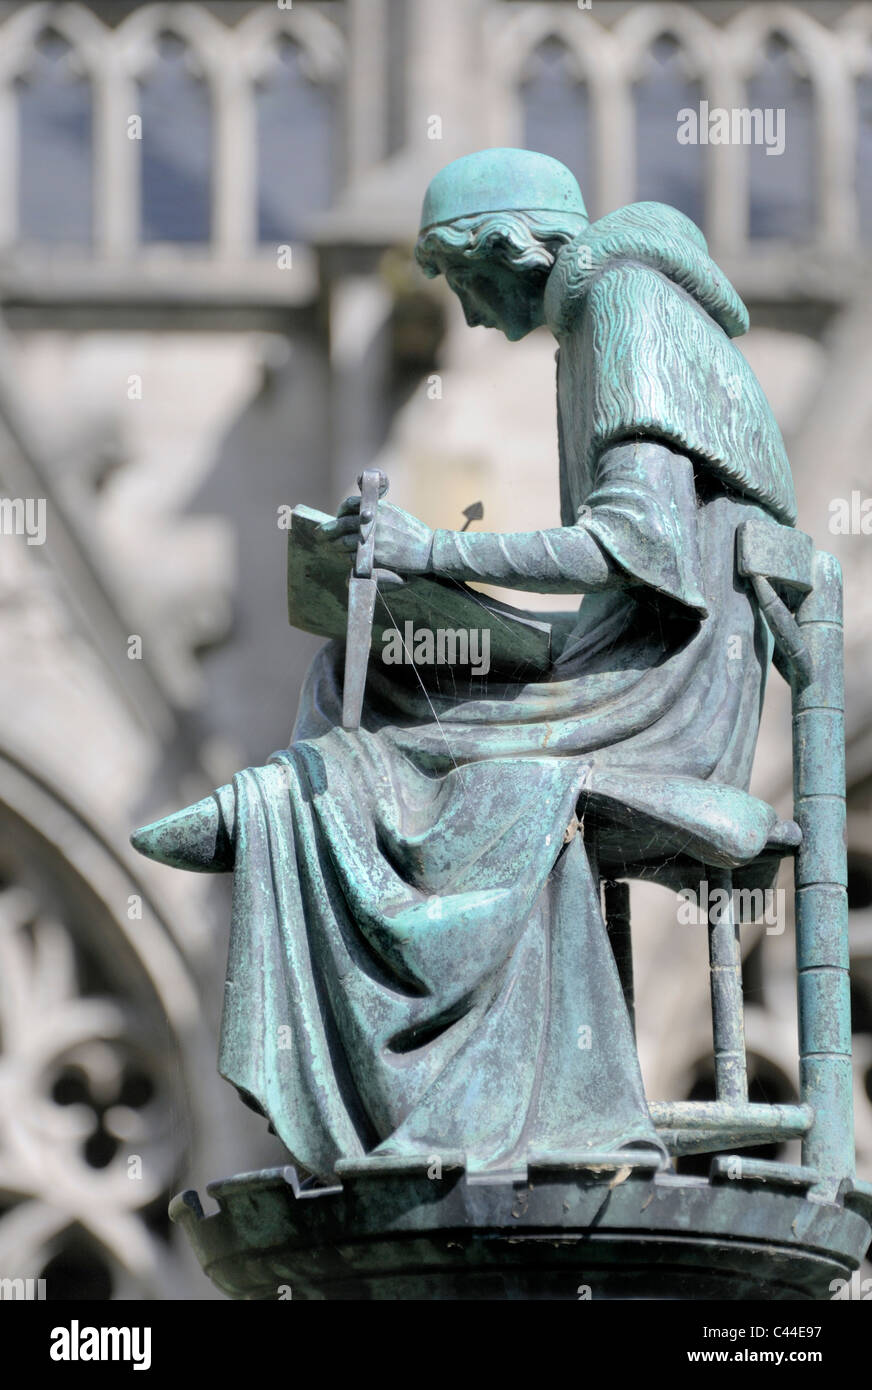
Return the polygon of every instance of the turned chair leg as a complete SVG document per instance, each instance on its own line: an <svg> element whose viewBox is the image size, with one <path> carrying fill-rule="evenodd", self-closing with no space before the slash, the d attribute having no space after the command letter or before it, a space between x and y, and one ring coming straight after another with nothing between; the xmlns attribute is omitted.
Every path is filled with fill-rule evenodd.
<svg viewBox="0 0 872 1390"><path fill-rule="evenodd" d="M742 974L739 928L735 921L731 872L712 872L709 879L708 932L716 1097L718 1101L745 1102L748 1096L743 1010Z"/></svg>

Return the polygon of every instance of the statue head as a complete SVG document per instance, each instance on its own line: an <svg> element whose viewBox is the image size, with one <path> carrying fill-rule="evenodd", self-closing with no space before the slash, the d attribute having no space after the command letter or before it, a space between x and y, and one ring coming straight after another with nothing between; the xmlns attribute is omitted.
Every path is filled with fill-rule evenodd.
<svg viewBox="0 0 872 1390"><path fill-rule="evenodd" d="M493 148L457 159L441 170L430 183L425 196L415 256L427 276L443 275L461 303L468 325L498 328L513 342L544 322L544 286L560 248L579 234L589 222L578 183L568 168L550 156L523 149Z"/></svg>

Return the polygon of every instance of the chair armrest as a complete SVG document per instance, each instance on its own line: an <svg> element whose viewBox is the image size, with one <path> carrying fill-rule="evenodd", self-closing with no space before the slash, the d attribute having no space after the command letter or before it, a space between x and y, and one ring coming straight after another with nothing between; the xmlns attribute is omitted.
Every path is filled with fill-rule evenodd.
<svg viewBox="0 0 872 1390"><path fill-rule="evenodd" d="M739 573L746 578L760 577L787 585L802 594L808 594L813 586L814 543L812 537L794 528L760 518L741 523L737 529L737 557Z"/></svg>

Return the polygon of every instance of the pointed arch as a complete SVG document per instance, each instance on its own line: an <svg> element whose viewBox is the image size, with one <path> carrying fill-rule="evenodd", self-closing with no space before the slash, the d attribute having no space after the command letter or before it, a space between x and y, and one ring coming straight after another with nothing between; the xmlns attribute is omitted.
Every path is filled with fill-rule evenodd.
<svg viewBox="0 0 872 1390"><path fill-rule="evenodd" d="M523 115L523 146L556 157L575 174L587 198L594 198L590 93L576 55L562 37L552 33L546 35L527 55L519 71L519 92Z"/></svg>
<svg viewBox="0 0 872 1390"><path fill-rule="evenodd" d="M38 3L16 11L4 22L0 58L0 244L22 239L68 243L89 241L94 224L93 112L95 96L94 83L107 30L100 20L82 5ZM51 33L68 46L66 58L51 68L40 54L41 38Z"/></svg>
<svg viewBox="0 0 872 1390"><path fill-rule="evenodd" d="M678 139L678 117L686 109L698 110L705 89L693 54L671 29L662 29L653 35L644 54L639 55L633 85L636 170L635 198L640 201L661 201L676 207L700 226L705 222L705 148L699 144L681 144Z"/></svg>
<svg viewBox="0 0 872 1390"><path fill-rule="evenodd" d="M643 73L647 56L653 44L663 35L670 35L681 48L686 60L688 74L696 74L702 80L710 76L714 67L723 59L722 46L723 32L697 10L684 4L670 0L666 3L635 6L615 23L614 36L623 59L623 70L629 80L634 80Z"/></svg>
<svg viewBox="0 0 872 1390"><path fill-rule="evenodd" d="M810 243L814 238L816 218L815 94L801 50L780 29L772 28L762 39L760 52L747 74L746 99L750 111L762 111L766 124L765 143L753 143L748 150L749 208L749 234L752 239L771 238Z"/></svg>
<svg viewBox="0 0 872 1390"><path fill-rule="evenodd" d="M584 166L577 169L590 214L621 201L623 173L622 163L611 158L612 149L626 147L630 117L619 78L620 64L612 34L590 13L565 5L527 6L509 19L492 15L487 44L492 64L491 128L495 144L525 145L529 127L522 90L537 51L544 45L561 45L565 55L563 79L568 89L575 87L572 110L561 138L564 146L572 143L572 120L585 123L584 145L574 157Z"/></svg>
<svg viewBox="0 0 872 1390"><path fill-rule="evenodd" d="M760 60L774 35L784 51L783 72L774 74L793 110L786 112L786 154L767 157L758 146L749 148L746 166L749 195L749 231L762 235L825 244L833 252L851 243L855 221L852 205L852 134L844 128L850 93L841 42L835 31L788 3L746 6L725 26L733 44L738 75L743 85L742 103L749 106L765 90L760 77ZM788 63L792 69L793 83L789 82Z"/></svg>
<svg viewBox="0 0 872 1390"><path fill-rule="evenodd" d="M343 165L340 137L342 84L346 68L346 45L336 25L314 10L280 10L273 6L256 9L236 26L252 107L251 135L255 165L252 196L256 201L256 238L261 242L289 242L303 239L312 217L326 209L332 200Z"/></svg>

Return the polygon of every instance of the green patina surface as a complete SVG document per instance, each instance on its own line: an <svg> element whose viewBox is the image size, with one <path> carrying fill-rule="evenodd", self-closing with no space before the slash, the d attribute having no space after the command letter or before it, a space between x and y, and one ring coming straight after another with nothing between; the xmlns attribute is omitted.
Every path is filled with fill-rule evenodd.
<svg viewBox="0 0 872 1390"><path fill-rule="evenodd" d="M234 873L233 919L219 1069L268 1118L300 1170L333 1184L349 1162L402 1166L454 1153L478 1176L526 1171L532 1155L626 1154L668 1170L672 1154L722 1151L803 1134L803 1166L774 1165L771 1180L834 1203L854 1192L847 950L840 578L836 564L797 530L788 459L770 408L733 339L747 328L747 313L690 221L663 204L636 204L591 224L570 171L530 151L492 150L449 164L427 191L417 255L427 275L444 275L468 318L516 340L545 324L557 340L561 527L529 533L440 532L385 501L349 499L330 520L300 508L290 535L289 613L296 624L331 637L310 670L290 745L196 805L135 833L136 848L174 867ZM707 1106L646 1105L633 1036L630 927L626 893L607 886L604 922L600 884L645 877L673 887L769 887L783 857L796 855L801 1104L750 1106L744 1052L738 917L713 913L709 920L716 1100ZM785 823L747 791L765 686L772 658L793 690L796 823ZM415 629L486 629L496 659L486 672L465 662L384 664L378 639L409 622ZM476 580L526 591L579 594L577 615L543 615L493 605L468 585ZM345 579L380 590L343 642ZM343 677L355 665L360 719L343 716Z"/></svg>

